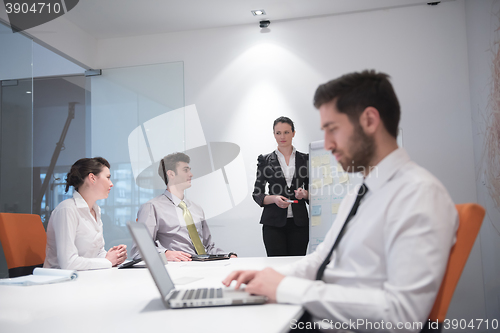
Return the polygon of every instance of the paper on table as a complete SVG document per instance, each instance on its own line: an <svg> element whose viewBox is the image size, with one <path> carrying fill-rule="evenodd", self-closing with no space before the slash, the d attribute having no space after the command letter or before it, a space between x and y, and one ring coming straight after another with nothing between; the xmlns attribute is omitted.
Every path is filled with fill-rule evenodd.
<svg viewBox="0 0 500 333"><path fill-rule="evenodd" d="M76 271L72 270L55 269L45 268L41 268L37 267L34 270L32 275L17 277L16 278L0 279L0 284L9 285L17 285L26 286L35 285L56 283L60 282L73 280L77 279L78 275Z"/></svg>

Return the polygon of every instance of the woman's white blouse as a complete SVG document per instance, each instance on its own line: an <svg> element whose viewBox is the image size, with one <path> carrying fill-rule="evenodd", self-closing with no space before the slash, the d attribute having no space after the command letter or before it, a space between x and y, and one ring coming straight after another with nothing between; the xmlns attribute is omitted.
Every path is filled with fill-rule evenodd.
<svg viewBox="0 0 500 333"><path fill-rule="evenodd" d="M79 270L84 270L110 268L112 267L111 262L105 258L107 253L104 248L103 227L101 219L101 214L99 206L96 203L93 208L96 213L97 221L94 219L86 202L79 193L75 191L72 198L65 200L58 205L51 215L49 221L47 229L47 238L46 255L44 267L49 268L55 268Z"/></svg>
<svg viewBox="0 0 500 333"><path fill-rule="evenodd" d="M288 187L290 188L291 186L292 181L295 174L295 160L296 150L294 146L289 160L289 164L286 164L286 160L284 156L279 150L280 149L276 149L276 153L286 181ZM293 218L292 204L288 206L287 214L287 218Z"/></svg>

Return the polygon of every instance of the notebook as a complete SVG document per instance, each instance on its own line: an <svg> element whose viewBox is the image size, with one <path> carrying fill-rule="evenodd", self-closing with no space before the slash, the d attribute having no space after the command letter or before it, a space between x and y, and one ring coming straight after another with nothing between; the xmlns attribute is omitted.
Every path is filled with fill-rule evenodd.
<svg viewBox="0 0 500 333"><path fill-rule="evenodd" d="M75 270L68 270L60 269L44 268L36 267L34 270L32 275L23 276L12 278L0 279L0 285L4 284L9 285L19 285L26 286L46 284L56 283L65 281L69 281L77 279L78 275Z"/></svg>
<svg viewBox="0 0 500 333"><path fill-rule="evenodd" d="M215 288L177 289L172 281L165 266L160 253L158 253L151 236L145 225L140 223L132 223L128 222L128 227L143 259L146 263L148 269L152 276L161 295L162 301L167 308L180 308L239 305L252 305L265 303L267 299L265 296L260 296L252 295L242 290Z"/></svg>

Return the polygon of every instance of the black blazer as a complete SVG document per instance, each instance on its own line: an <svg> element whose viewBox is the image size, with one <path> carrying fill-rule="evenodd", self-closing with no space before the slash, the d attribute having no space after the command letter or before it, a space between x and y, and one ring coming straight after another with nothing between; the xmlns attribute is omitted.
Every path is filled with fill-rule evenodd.
<svg viewBox="0 0 500 333"><path fill-rule="evenodd" d="M277 156L276 151L266 155L259 155L258 160L257 176L254 187L253 197L257 204L264 208L261 218L260 223L266 225L278 227L283 227L286 223L288 209L279 208L276 204L263 205L263 202L266 195L265 190L266 183L269 183L269 195L280 195L288 198L292 200L296 200L294 191L300 187L307 190L309 186L308 165L308 154L301 153L296 150L295 161L295 173L292 180L291 189L287 187L286 181ZM302 199L297 203L292 204L292 208L295 224L299 226L308 226L309 220L306 205L307 199Z"/></svg>

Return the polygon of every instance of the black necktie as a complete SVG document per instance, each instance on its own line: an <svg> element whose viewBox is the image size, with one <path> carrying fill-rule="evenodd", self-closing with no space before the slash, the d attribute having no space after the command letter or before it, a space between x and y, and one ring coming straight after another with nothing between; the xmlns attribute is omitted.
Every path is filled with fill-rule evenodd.
<svg viewBox="0 0 500 333"><path fill-rule="evenodd" d="M354 217L358 209L361 200L368 191L368 189L364 183L363 183L358 192L357 197L353 206L343 226L327 257L325 259L318 270L316 277L316 280L321 280L327 265L330 263L330 259L334 250L337 246L344 234L346 230L346 226L350 220Z"/></svg>

